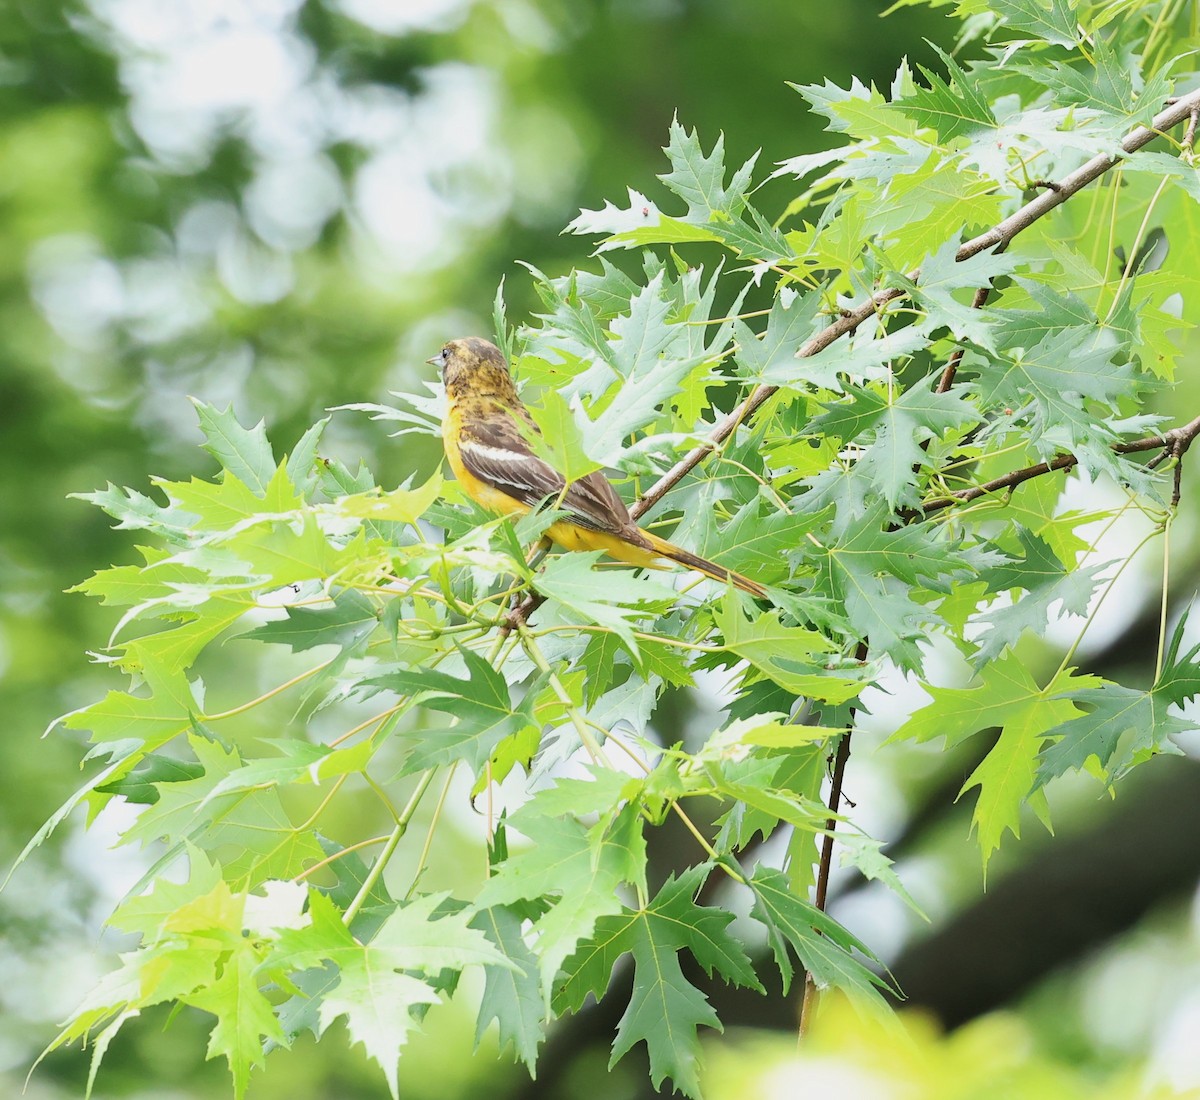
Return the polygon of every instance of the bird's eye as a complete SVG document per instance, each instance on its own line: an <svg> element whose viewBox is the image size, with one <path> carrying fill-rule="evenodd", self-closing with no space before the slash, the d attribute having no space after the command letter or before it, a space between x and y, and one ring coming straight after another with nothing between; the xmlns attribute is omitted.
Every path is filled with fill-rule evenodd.
<svg viewBox="0 0 1200 1100"><path fill-rule="evenodd" d="M441 355L443 359L449 359L452 354L452 349L451 345L447 345L442 348Z"/></svg>

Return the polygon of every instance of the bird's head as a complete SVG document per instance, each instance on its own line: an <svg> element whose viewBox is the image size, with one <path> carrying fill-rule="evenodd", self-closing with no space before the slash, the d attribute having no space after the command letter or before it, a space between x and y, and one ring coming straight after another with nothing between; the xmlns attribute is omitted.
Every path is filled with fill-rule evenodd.
<svg viewBox="0 0 1200 1100"><path fill-rule="evenodd" d="M476 336L449 340L438 354L427 361L440 368L448 396L454 399L469 393L478 396L491 396L507 399L515 399L516 393L503 353L493 344Z"/></svg>

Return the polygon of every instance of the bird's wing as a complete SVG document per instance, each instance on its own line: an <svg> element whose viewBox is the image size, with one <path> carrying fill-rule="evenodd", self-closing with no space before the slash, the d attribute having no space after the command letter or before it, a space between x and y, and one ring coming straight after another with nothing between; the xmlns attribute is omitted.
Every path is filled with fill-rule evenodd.
<svg viewBox="0 0 1200 1100"><path fill-rule="evenodd" d="M532 508L546 500L557 501L562 494L561 508L569 513L572 521L589 528L621 535L640 544L642 540L623 503L613 487L600 472L594 472L572 483L563 495L564 478L560 473L533 452L509 415L477 419L465 424L458 441L463 464L471 474Z"/></svg>

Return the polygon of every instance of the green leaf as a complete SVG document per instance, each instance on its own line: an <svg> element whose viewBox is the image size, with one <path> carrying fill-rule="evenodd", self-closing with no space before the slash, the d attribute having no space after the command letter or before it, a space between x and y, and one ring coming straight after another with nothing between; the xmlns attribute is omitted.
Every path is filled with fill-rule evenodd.
<svg viewBox="0 0 1200 1100"><path fill-rule="evenodd" d="M265 624L239 636L244 640L261 641L287 645L294 652L301 652L322 645L335 645L342 649L354 649L371 634L380 622L378 609L368 597L352 589L345 589L334 597L332 606L324 608L285 607L285 617Z"/></svg>
<svg viewBox="0 0 1200 1100"><path fill-rule="evenodd" d="M785 286L774 298L764 331L759 336L741 319L735 323L734 330L738 347L734 357L740 371L750 380L763 383L770 377L783 380L782 385L792 380L791 371L797 366L796 353L820 327L821 297L816 294L799 295Z"/></svg>
<svg viewBox="0 0 1200 1100"><path fill-rule="evenodd" d="M786 734L820 733L823 741L830 731L816 731L809 727L771 723L763 727L756 718L739 721L710 739L700 757L717 756L719 767L706 769L717 790L738 801L719 820L721 830L716 841L719 851L735 851L751 843L757 833L765 840L785 821L793 825L793 837L811 837L826 826L828 811L820 801L821 786L826 776L828 752L824 745L810 742L789 747L771 744L777 739L784 742ZM772 755L746 755L744 746L770 746ZM727 744L731 736L737 736L737 742ZM788 868L793 877L798 869Z"/></svg>
<svg viewBox="0 0 1200 1100"><path fill-rule="evenodd" d="M670 128L669 144L665 149L673 169L660 177L666 187L685 201L688 207L688 220L701 224L708 222L714 213L736 216L743 209L756 156L747 161L734 175L729 184L725 185L724 142L723 135L719 136L709 156L704 156L696 131L689 132L674 118Z"/></svg>
<svg viewBox="0 0 1200 1100"><path fill-rule="evenodd" d="M843 851L842 864L855 867L866 879L883 883L894 893L904 901L915 914L925 920L930 920L909 893L893 869L894 861L883 854L884 841L876 840L861 833L855 833L844 830L838 834L838 843ZM795 884L789 883L794 891Z"/></svg>
<svg viewBox="0 0 1200 1100"><path fill-rule="evenodd" d="M350 850L327 838L318 837L325 857L337 856L327 865L336 877L336 883L321 890L339 909L347 910L361 892L367 890L361 906L350 926L351 930L360 941L364 942L370 939L395 908L397 903L388 890L382 876L376 877L368 884L371 870L358 852Z"/></svg>
<svg viewBox="0 0 1200 1100"><path fill-rule="evenodd" d="M234 1085L234 1096L244 1097L251 1069L264 1063L263 1037L282 1043L286 1038L274 1014L271 1003L259 988L256 974L260 959L249 943L235 950L225 962L221 975L214 984L201 991L189 994L185 999L188 1004L217 1015L217 1023L211 1032L207 1052L207 1058L223 1056L227 1059Z"/></svg>
<svg viewBox="0 0 1200 1100"><path fill-rule="evenodd" d="M1039 783L1037 758L1053 729L1080 711L1063 693L1086 688L1097 681L1089 677L1074 677L1073 670L1060 671L1045 688L1039 688L1024 665L1010 652L981 666L977 685L969 688L928 688L933 702L918 710L893 735L893 740L908 739L922 741L943 735L950 746L981 730L997 726L1001 732L995 744L961 788L960 796L977 785L980 789L973 815L973 824L978 834L985 872L991 855L998 849L1005 831L1020 836L1020 812Z"/></svg>
<svg viewBox="0 0 1200 1100"><path fill-rule="evenodd" d="M252 429L242 428L230 407L223 412L196 399L192 399L205 437L204 448L220 462L221 466L260 497L265 495L276 469L276 463L261 419Z"/></svg>
<svg viewBox="0 0 1200 1100"><path fill-rule="evenodd" d="M780 509L774 502L757 497L740 507L725 525L719 525L711 513L702 527L697 551L701 556L735 571L743 573L764 584L780 583L788 575L787 554L811 533L817 531L828 522L829 512L825 510L791 512Z"/></svg>
<svg viewBox="0 0 1200 1100"><path fill-rule="evenodd" d="M166 879L158 879L149 894L125 898L118 906L108 921L113 927L126 932L137 932L153 940L162 931L168 920L184 909L185 905L200 898L213 895L220 886L228 892L222 881L221 868L200 849L190 845L187 851L188 879L180 884Z"/></svg>
<svg viewBox="0 0 1200 1100"><path fill-rule="evenodd" d="M359 681L364 686L390 690L400 694L419 694L422 707L450 715L459 720L457 724L440 730L421 729L414 734L403 772L409 774L461 760L467 763L473 774L478 774L502 740L520 733L532 724L530 709L537 691L530 690L521 705L514 709L507 681L486 660L469 650L459 649L468 674L464 679L430 669L399 670Z"/></svg>
<svg viewBox="0 0 1200 1100"><path fill-rule="evenodd" d="M666 293L663 276L660 272L631 301L628 314L614 319L610 326L613 338L604 345L604 359L616 376L608 376L619 385L609 390L607 405L593 419L582 418L576 421L585 442L585 450L590 459L603 465L616 465L623 452L625 438L660 418L662 405L676 394L683 380L707 360L707 353L692 354L686 326L668 323L673 303Z"/></svg>
<svg viewBox="0 0 1200 1100"><path fill-rule="evenodd" d="M627 188L629 207L623 210L606 200L601 210L581 210L580 214L566 226L566 231L580 235L600 235L611 239L600 246L600 252L618 246L618 242L625 243L636 233L648 228L656 228L660 225L661 215L656 205L638 190Z"/></svg>
<svg viewBox="0 0 1200 1100"><path fill-rule="evenodd" d="M310 927L283 933L267 965L277 968L309 968L329 961L337 964L340 979L324 996L320 1011L320 1031L344 1015L352 1041L363 1044L369 1056L382 1067L393 1099L398 1097L397 1063L401 1047L414 1023L412 1011L441 999L431 981L445 967L460 969L468 964L515 967L490 943L481 931L468 926L465 913L434 917L442 896L432 895L395 909L368 944L360 943L351 935L333 904L317 892L310 893Z"/></svg>
<svg viewBox="0 0 1200 1100"><path fill-rule="evenodd" d="M716 792L741 803L748 811L735 823L739 826L738 839L743 842L754 831L760 831L767 835L782 821L799 831L816 832L824 828L829 816L828 811L818 800L806 798L791 791L772 789L773 775L783 769L782 761L769 760L764 762L769 768L759 769L760 775L751 775L748 781L741 781L737 776L745 774L746 768L735 762L708 769Z"/></svg>
<svg viewBox="0 0 1200 1100"><path fill-rule="evenodd" d="M612 768L593 766L588 769L589 779L559 777L553 785L538 791L523 808L523 814L550 818L566 816L581 817L595 813L612 821L623 804L637 800L644 781ZM518 823L525 817L516 817Z"/></svg>
<svg viewBox="0 0 1200 1100"><path fill-rule="evenodd" d="M891 332L882 332L869 328L847 339L836 341L812 356L778 360L760 373L760 380L768 384L790 388L803 392L813 387L839 392L843 391L842 376L857 380L886 380L891 376L894 359L911 355L928 344L928 338L924 330L914 325Z"/></svg>
<svg viewBox="0 0 1200 1100"><path fill-rule="evenodd" d="M1123 134L1137 123L1147 121L1160 108L1170 89L1170 76L1165 68L1144 81L1139 57L1127 46L1119 50L1106 35L1095 35L1091 45L1091 60L1078 67L1059 63L1053 66L1052 88L1060 99L1082 108L1087 108L1103 117L1105 134L1115 137ZM1033 63L1021 68L1036 79L1045 79Z"/></svg>
<svg viewBox="0 0 1200 1100"><path fill-rule="evenodd" d="M162 507L149 497L132 489L118 487L109 482L106 489L85 493L69 494L71 498L85 500L99 507L117 520L116 529L130 529L149 530L181 536L191 522L191 517L174 506Z"/></svg>
<svg viewBox="0 0 1200 1100"><path fill-rule="evenodd" d="M157 753L148 753L127 773L94 788L97 793L118 795L133 803L152 804L158 801L159 795L158 784L192 780L202 773L202 767L196 763Z"/></svg>
<svg viewBox="0 0 1200 1100"><path fill-rule="evenodd" d="M837 652L838 646L820 633L803 628L782 626L777 611L764 612L752 620L743 617L738 605L727 597L722 607L714 612L714 620L722 633L726 649L751 663L780 686L793 693L833 702L842 702L856 696L865 686L865 681L839 677L825 668L823 662L812 659Z"/></svg>
<svg viewBox="0 0 1200 1100"><path fill-rule="evenodd" d="M192 665L202 649L236 623L254 604L246 585L237 584L228 586L204 585L180 585L175 594L145 603L126 614L117 630L137 618L148 616L177 619L180 625L115 646L123 652L120 664L131 671L156 668L163 677L184 673Z"/></svg>
<svg viewBox="0 0 1200 1100"><path fill-rule="evenodd" d="M90 730L92 742L121 741L134 738L147 752L159 747L190 728L193 713L199 709L190 685L182 672L158 665L149 665L141 670L149 696L137 696L121 691L109 691L103 700L64 716L60 721L66 728Z"/></svg>
<svg viewBox="0 0 1200 1100"><path fill-rule="evenodd" d="M154 560L154 551L144 547L138 549L146 558L146 564L113 567L97 571L91 578L69 589L68 592L82 592L99 599L104 606L132 606L177 595L184 586L199 588L207 579L207 574L198 568L175 561ZM169 609L164 606L163 614Z"/></svg>
<svg viewBox="0 0 1200 1100"><path fill-rule="evenodd" d="M537 1058L537 1049L544 1036L547 1015L538 974L537 958L522 939L522 915L516 909L505 906L495 906L476 912L469 925L482 932L516 967L485 966L485 983L476 1024L475 1040L478 1045L492 1020L496 1021L501 1051L511 1044L515 1054L533 1073Z"/></svg>
<svg viewBox="0 0 1200 1100"><path fill-rule="evenodd" d="M547 991L563 963L582 939L590 935L599 918L622 911L618 890L629 881L645 889L645 846L641 819L636 807L631 805L619 814L612 827L591 831L573 818L541 817L523 809L509 821L534 843L529 851L516 854L500 864L475 901L479 909L545 898L556 899L548 911L533 923L542 987Z"/></svg>
<svg viewBox="0 0 1200 1100"><path fill-rule="evenodd" d="M815 113L827 119L830 123L826 130L848 134L854 137L874 140L890 137L915 138L917 126L915 121L893 109L875 88L864 85L856 76L852 76L849 89L841 89L827 80L821 85L799 85L788 82L810 105Z"/></svg>
<svg viewBox="0 0 1200 1100"><path fill-rule="evenodd" d="M92 794L127 773L142 756L141 744L134 739L103 746L111 754L109 764L74 791L70 796L39 828L25 845L0 883L0 891L6 886L13 875L27 859L32 852L44 842L72 812Z"/></svg>
<svg viewBox="0 0 1200 1100"><path fill-rule="evenodd" d="M749 881L755 900L753 915L766 927L768 939L787 992L794 971L789 951L794 951L819 988L839 988L860 1005L883 1012L888 1010L878 990L887 987L886 981L868 969L853 953L857 951L870 960L877 961L868 948L820 910L792 893L783 873L759 863Z"/></svg>
<svg viewBox="0 0 1200 1100"><path fill-rule="evenodd" d="M1062 610L1079 615L1086 615L1094 591L1108 563L1068 570L1044 541L1018 526L1017 533L1024 556L983 570L980 575L992 592L1023 590L1021 595L1009 604L979 616L977 621L985 625L975 660L981 666L1015 645L1027 629L1040 634L1048 622L1051 607L1061 602Z"/></svg>
<svg viewBox="0 0 1200 1100"><path fill-rule="evenodd" d="M219 860L229 878L243 877L249 887L266 880L289 878L303 871L308 863L324 857L310 830L294 825L276 789L260 787L243 791L237 781L225 781L243 765L240 753L194 733L188 742L204 772L196 778L159 785L159 800L142 811L136 822L125 830L121 843L148 843L160 840L167 844L169 854L183 850L186 843L202 844L205 851Z"/></svg>
<svg viewBox="0 0 1200 1100"><path fill-rule="evenodd" d="M317 786L324 780L365 771L377 747L369 739L347 747L332 748L326 745L297 740L263 740L281 755L255 759L225 775L205 797L210 800L231 791L259 790L264 788L311 783Z"/></svg>
<svg viewBox="0 0 1200 1100"><path fill-rule="evenodd" d="M440 472L435 472L424 484L414 489L398 489L388 492L371 491L344 497L336 503L336 508L341 514L377 522L394 522L406 524L415 524L442 492L443 480Z"/></svg>
<svg viewBox="0 0 1200 1100"><path fill-rule="evenodd" d="M1162 672L1150 691L1142 691L1106 681L1094 680L1064 693L1063 699L1085 713L1060 723L1045 734L1055 742L1043 750L1039 776L1044 782L1072 768L1082 768L1093 755L1112 778L1119 778L1129 767L1157 752L1178 752L1168 738L1197 728L1193 721L1170 714L1168 708L1183 705L1200 693L1200 643L1180 658L1179 651L1189 615L1185 614L1175 629Z"/></svg>
<svg viewBox="0 0 1200 1100"><path fill-rule="evenodd" d="M541 432L530 432L526 439L534 451L557 470L569 484L601 468L601 464L590 459L584 450L584 438L570 405L556 390L546 390L540 404L528 407Z"/></svg>
<svg viewBox="0 0 1200 1100"><path fill-rule="evenodd" d="M317 468L318 456L318 448L325 429L331 420L330 416L319 420L307 429L286 460L286 476L304 498L310 498L320 479L320 472Z"/></svg>
<svg viewBox="0 0 1200 1100"><path fill-rule="evenodd" d="M950 79L949 84L935 73L922 66L920 68L929 85L929 89L916 87L894 106L922 126L934 129L942 143L949 144L957 138L996 126L995 116L981 92L972 82L971 78L952 57L935 45L933 47L946 66Z"/></svg>
<svg viewBox="0 0 1200 1100"><path fill-rule="evenodd" d="M818 590L841 604L858 636L870 639L872 651L886 653L903 668L919 670L923 662L917 642L927 636L937 617L915 600L915 589L922 583L935 590L948 588L953 579L971 571L967 557L923 528L912 526L886 531L884 521L886 508L877 504L861 516L847 522L831 545L823 546L819 558Z"/></svg>
<svg viewBox="0 0 1200 1100"><path fill-rule="evenodd" d="M630 572L599 571L593 568L601 553L595 551L569 553L550 558L533 581L537 591L585 621L611 629L632 652L637 653L637 643L633 633L633 623L676 599L676 593L657 581L636 577Z"/></svg>
<svg viewBox="0 0 1200 1100"><path fill-rule="evenodd" d="M228 546L263 583L276 587L314 579L326 580L337 577L343 570L360 564L364 556L365 542L361 534L344 546L336 546L323 531L315 514L307 512L297 529L288 524L258 527L243 533Z"/></svg>
<svg viewBox="0 0 1200 1100"><path fill-rule="evenodd" d="M991 0L991 6L1001 17L1007 27L1019 33L1026 34L1050 43L1071 48L1076 47L1080 40L1080 31L1073 0Z"/></svg>
<svg viewBox="0 0 1200 1100"><path fill-rule="evenodd" d="M264 486L251 486L229 471L223 471L220 481L214 483L193 478L190 482L154 481L183 512L196 517L200 526L210 531L222 531L260 519L270 519L277 515L296 512L304 505L289 478L286 467L281 463Z"/></svg>
<svg viewBox="0 0 1200 1100"><path fill-rule="evenodd" d="M639 1042L646 1042L655 1089L668 1077L684 1095L699 1097L700 1026L721 1030L720 1021L705 997L685 977L679 965L679 951L687 949L708 975L720 974L726 981L762 992L762 988L742 947L725 931L734 916L724 910L696 905L694 897L711 869L701 865L676 878L672 876L646 908L601 918L591 939L564 965L565 979L555 995L555 1007L577 1011L588 994L602 996L621 956L631 952L635 969L633 992L614 1041L610 1067Z"/></svg>
<svg viewBox="0 0 1200 1100"><path fill-rule="evenodd" d="M608 630L592 632L578 666L584 671L584 699L588 707L594 706L599 699L613 684L618 656L631 652L615 632Z"/></svg>
<svg viewBox="0 0 1200 1100"><path fill-rule="evenodd" d="M827 412L812 422L811 429L839 439L844 443L867 440L867 451L859 456L856 466L858 474L878 487L892 510L901 506L918 507L920 502L920 471L932 465L929 443L940 439L947 431L978 422L978 413L965 397L962 386L948 393L935 392L935 377L930 376L899 392L856 389L849 391L846 401L823 405Z"/></svg>
<svg viewBox="0 0 1200 1100"><path fill-rule="evenodd" d="M956 257L961 242L955 234L921 259L919 276L914 284L903 272L889 272L888 283L904 288L927 312L922 327L926 333L944 325L957 339L971 342L981 348L994 349L996 337L992 329L996 319L989 310L973 308L972 301L976 291L1013 272L1020 264L1018 257L993 247L961 261Z"/></svg>

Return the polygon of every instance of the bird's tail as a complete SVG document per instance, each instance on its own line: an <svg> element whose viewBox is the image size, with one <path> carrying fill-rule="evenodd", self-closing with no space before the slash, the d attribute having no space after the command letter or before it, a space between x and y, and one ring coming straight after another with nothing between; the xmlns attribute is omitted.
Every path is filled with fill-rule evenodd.
<svg viewBox="0 0 1200 1100"><path fill-rule="evenodd" d="M730 582L740 589L757 598L763 599L767 598L767 591L762 585L732 570L691 553L649 532L641 532L651 545L655 553L688 568L699 572L722 583Z"/></svg>

